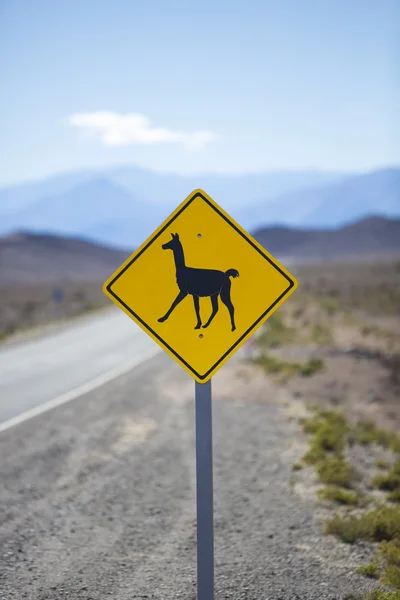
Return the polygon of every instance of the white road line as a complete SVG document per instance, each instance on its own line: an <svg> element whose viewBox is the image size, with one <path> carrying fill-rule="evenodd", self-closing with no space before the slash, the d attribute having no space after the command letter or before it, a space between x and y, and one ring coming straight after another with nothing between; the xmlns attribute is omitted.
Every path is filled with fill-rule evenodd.
<svg viewBox="0 0 400 600"><path fill-rule="evenodd" d="M128 372L133 368L161 351L156 345L134 360L126 362L98 377L51 400L24 412L0 424L0 433L50 410L73 400L83 395Z"/></svg>

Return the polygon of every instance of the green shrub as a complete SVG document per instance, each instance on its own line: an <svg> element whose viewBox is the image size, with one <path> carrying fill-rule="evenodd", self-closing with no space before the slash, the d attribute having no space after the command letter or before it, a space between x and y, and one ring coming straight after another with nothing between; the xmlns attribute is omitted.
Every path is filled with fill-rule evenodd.
<svg viewBox="0 0 400 600"><path fill-rule="evenodd" d="M360 566L356 571L359 573L372 578L378 578L379 576L379 568L377 564L374 561L370 563L365 565Z"/></svg>
<svg viewBox="0 0 400 600"><path fill-rule="evenodd" d="M266 373L271 374L275 374L279 373L283 370L284 364L283 362L264 353L254 359L254 362L262 367Z"/></svg>
<svg viewBox="0 0 400 600"><path fill-rule="evenodd" d="M267 354L265 351L252 361L262 367L267 374L281 374L286 379L299 374L303 376L308 376L312 375L323 368L323 362L318 359L312 359L304 363L300 363L284 361Z"/></svg>
<svg viewBox="0 0 400 600"><path fill-rule="evenodd" d="M391 433L381 429L377 427L375 423L371 421L363 420L356 425L354 432L355 439L359 444L366 445L373 443L376 443L386 448L390 446L393 436Z"/></svg>
<svg viewBox="0 0 400 600"><path fill-rule="evenodd" d="M333 343L333 338L332 329L326 325L318 324L314 324L312 328L311 335L311 340L316 343L322 345L327 345Z"/></svg>
<svg viewBox="0 0 400 600"><path fill-rule="evenodd" d="M384 560L390 565L394 565L400 567L400 538L389 541L385 541L381 543L379 550L379 556Z"/></svg>
<svg viewBox="0 0 400 600"><path fill-rule="evenodd" d="M351 515L344 517L340 515L336 515L326 523L325 533L335 535L347 543L352 543L359 539L374 541L393 540L400 537L400 508L396 507L382 505L367 512L359 516Z"/></svg>
<svg viewBox="0 0 400 600"><path fill-rule="evenodd" d="M358 502L358 497L356 493L336 486L329 486L318 491L319 497L325 500L336 502L340 504L349 505L356 505Z"/></svg>
<svg viewBox="0 0 400 600"><path fill-rule="evenodd" d="M257 339L257 345L262 348L273 348L284 344L291 343L296 339L296 329L288 326L285 323L282 313L274 313L265 324L261 333Z"/></svg>
<svg viewBox="0 0 400 600"><path fill-rule="evenodd" d="M333 411L319 411L315 417L303 421L303 430L307 433L314 433L313 437L311 441L311 448L320 448L324 451L341 451L345 443L345 435L348 428L345 418L341 413Z"/></svg>
<svg viewBox="0 0 400 600"><path fill-rule="evenodd" d="M300 463L294 463L292 466L292 470L297 471L302 469L303 467L304 466Z"/></svg>
<svg viewBox="0 0 400 600"><path fill-rule="evenodd" d="M376 467L382 469L386 469L390 467L390 465L386 460L379 458L377 460L376 458L375 465Z"/></svg>
<svg viewBox="0 0 400 600"><path fill-rule="evenodd" d="M302 459L309 464L316 464L324 460L328 452L340 453L344 448L348 426L344 417L340 412L332 411L318 411L314 418L303 421L303 430L309 433L313 433L309 449Z"/></svg>
<svg viewBox="0 0 400 600"><path fill-rule="evenodd" d="M372 482L374 486L382 490L389 491L390 493L387 500L394 502L400 502L400 460L398 460L386 474L382 474L378 475L374 478Z"/></svg>
<svg viewBox="0 0 400 600"><path fill-rule="evenodd" d="M400 476L394 473L390 472L385 475L377 475L373 480L373 485L379 489L389 491L393 491L400 488Z"/></svg>
<svg viewBox="0 0 400 600"><path fill-rule="evenodd" d="M400 458L393 466L391 470L394 474L400 475Z"/></svg>
<svg viewBox="0 0 400 600"><path fill-rule="evenodd" d="M392 502L399 502L400 504L400 488L398 488L394 490L388 495L388 500Z"/></svg>
<svg viewBox="0 0 400 600"><path fill-rule="evenodd" d="M400 567L393 565L388 565L384 570L381 576L380 580L382 584L392 586L400 590Z"/></svg>
<svg viewBox="0 0 400 600"><path fill-rule="evenodd" d="M336 299L332 298L322 298L320 301L320 305L327 313L330 316L334 315L338 310L338 303Z"/></svg>
<svg viewBox="0 0 400 600"><path fill-rule="evenodd" d="M304 364L300 364L300 368L299 370L301 375L304 376L310 376L319 371L323 370L324 368L324 364L322 360L321 359L317 359L313 358L315 359L310 359Z"/></svg>
<svg viewBox="0 0 400 600"><path fill-rule="evenodd" d="M326 458L317 465L316 469L319 476L319 480L323 483L344 487L350 487L354 477L354 475L350 466L343 456L339 455L334 455L336 456Z"/></svg>
<svg viewBox="0 0 400 600"><path fill-rule="evenodd" d="M374 590L366 595L363 600L400 600L400 592L398 591L394 591L392 592L380 590L378 589L379 590Z"/></svg>

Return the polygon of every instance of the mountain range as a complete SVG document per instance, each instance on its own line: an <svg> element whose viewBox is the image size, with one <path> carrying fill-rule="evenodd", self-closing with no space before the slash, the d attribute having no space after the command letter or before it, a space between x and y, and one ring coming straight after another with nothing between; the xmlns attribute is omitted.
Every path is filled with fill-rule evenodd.
<svg viewBox="0 0 400 600"><path fill-rule="evenodd" d="M192 190L200 187L226 205L229 210L248 201L274 197L281 194L316 185L325 184L340 178L344 175L312 171L277 171L254 174L239 175L208 175L184 176L166 173L160 173L132 166L125 166L98 170L83 170L55 176L39 181L0 188L0 214L11 213L25 209L44 198L48 198L71 191L75 187L97 180L105 180L132 193L136 197L147 203L175 205L185 198Z"/></svg>
<svg viewBox="0 0 400 600"><path fill-rule="evenodd" d="M99 172L85 171L71 173L39 182L0 189L0 235L20 230L80 237L121 248L134 247L142 242L192 190L200 187L208 193L247 230L253 231L267 225L300 227L304 229L332 229L369 216L400 217L400 168L388 168L362 174L334 174L314 172L281 172L247 175L216 175L189 177L151 172L133 167L120 167Z"/></svg>
<svg viewBox="0 0 400 600"><path fill-rule="evenodd" d="M75 238L67 238L51 235L20 232L0 237L0 287L12 284L20 284L64 282L74 282L97 283L106 279L128 256L128 252L106 247Z"/></svg>
<svg viewBox="0 0 400 600"><path fill-rule="evenodd" d="M255 239L273 255L281 257L289 257L292 262L308 260L328 260L352 257L376 257L400 254L400 219L390 219L382 217L370 217L346 226L327 230L297 229L286 227L266 227L253 232Z"/></svg>
<svg viewBox="0 0 400 600"><path fill-rule="evenodd" d="M0 237L0 286L23 283L48 283L68 281L81 282L102 282L128 257L133 248L122 251L114 248L101 246L81 239L23 232ZM379 217L365 219L344 227L327 230L304 230L287 227L266 227L253 232L254 237L269 251L286 265L313 261L369 257L400 256L400 219L390 219Z"/></svg>

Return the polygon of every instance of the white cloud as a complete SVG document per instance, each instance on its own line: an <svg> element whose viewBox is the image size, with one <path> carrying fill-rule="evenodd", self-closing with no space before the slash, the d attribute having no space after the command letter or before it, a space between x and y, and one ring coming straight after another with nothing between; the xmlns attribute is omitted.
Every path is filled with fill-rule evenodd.
<svg viewBox="0 0 400 600"><path fill-rule="evenodd" d="M191 150L199 150L207 144L216 140L218 136L210 131L196 131L191 133L153 126L149 118L141 114L136 113L120 114L110 111L94 111L96 112L77 113L70 116L68 120L69 124L80 129L90 138L99 138L102 144L109 147L118 147L139 144L147 145L169 143L179 143Z"/></svg>

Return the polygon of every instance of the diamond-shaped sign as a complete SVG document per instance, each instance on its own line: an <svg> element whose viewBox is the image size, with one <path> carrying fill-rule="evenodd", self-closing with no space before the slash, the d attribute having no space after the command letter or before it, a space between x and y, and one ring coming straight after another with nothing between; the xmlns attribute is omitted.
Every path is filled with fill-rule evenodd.
<svg viewBox="0 0 400 600"><path fill-rule="evenodd" d="M103 289L106 295L129 316L167 352L198 382L205 383L275 311L297 287L297 281L289 272L202 190L195 190L121 266L104 284Z"/></svg>

